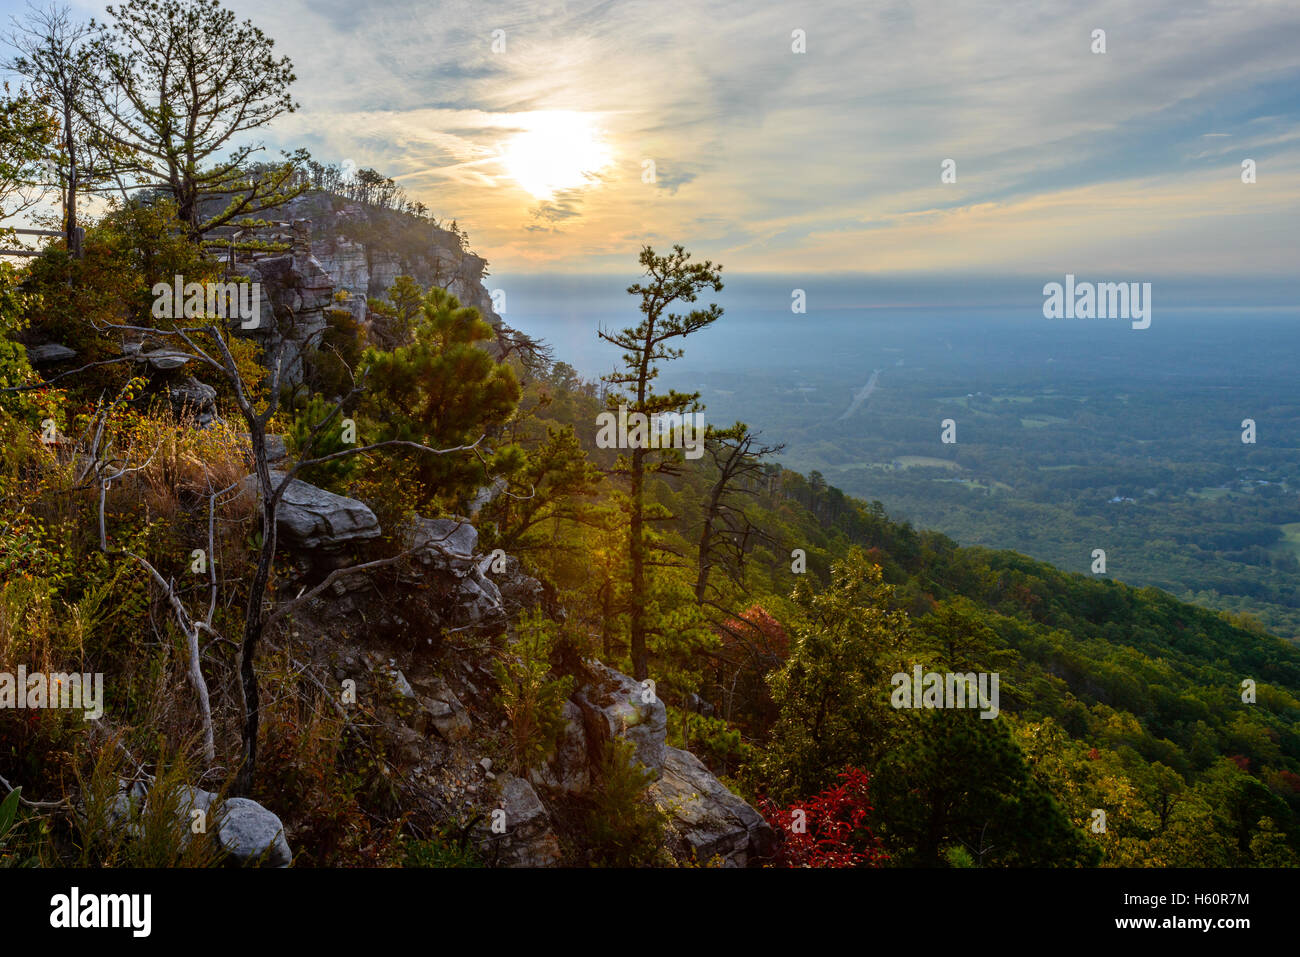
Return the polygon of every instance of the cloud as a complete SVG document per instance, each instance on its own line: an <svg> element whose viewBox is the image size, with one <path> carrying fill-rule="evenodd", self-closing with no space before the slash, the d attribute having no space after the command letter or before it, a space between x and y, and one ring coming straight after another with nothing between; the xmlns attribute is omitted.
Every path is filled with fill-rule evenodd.
<svg viewBox="0 0 1300 957"><path fill-rule="evenodd" d="M396 177L415 200L473 227L477 246L501 269L629 267L642 241L679 242L734 269L1010 268L1027 257L1104 258L1110 248L1135 262L1177 260L1221 272L1257 270L1295 249L1282 227L1297 202L1284 178L1299 167L1300 7L1260 1L1165 0L1137 5L1121 0L1057 6L1021 0L787 3L782 0L661 0L651 5L597 0L504 2L401 0L381 3L227 0L239 15L253 18L295 62L302 112L281 119L265 137L271 147L306 145L325 161L347 157ZM617 161L598 185L540 204L515 184L499 160L502 145L538 109L586 113L604 131ZM1259 164L1259 183L1243 186L1234 172L1247 154ZM1107 31L1107 54L1090 53L1091 30ZM956 161L957 183L940 183L940 162ZM657 183L641 183L640 163L655 159ZM793 29L807 33L807 53L791 52ZM505 30L505 52L493 52L492 31Z"/></svg>

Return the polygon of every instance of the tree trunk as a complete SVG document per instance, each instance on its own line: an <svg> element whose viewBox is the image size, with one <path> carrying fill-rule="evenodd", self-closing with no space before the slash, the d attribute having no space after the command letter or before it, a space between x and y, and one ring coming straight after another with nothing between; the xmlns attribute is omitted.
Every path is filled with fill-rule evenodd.
<svg viewBox="0 0 1300 957"><path fill-rule="evenodd" d="M240 651L240 691L244 720L242 731L243 759L235 786L237 794L247 794L251 792L257 764L257 746L260 718L259 690L255 666L255 656L264 630L263 597L268 584L277 542L276 516L278 501L273 496L265 446L265 434L259 423L250 423L251 441L262 504L263 538L257 567L251 585L246 609L244 633Z"/></svg>
<svg viewBox="0 0 1300 957"><path fill-rule="evenodd" d="M81 255L81 244L80 233L77 227L77 194L79 187L79 174L73 130L71 105L65 103L64 111L65 141L67 146L69 170L64 213L65 245L70 256L79 259Z"/></svg>
<svg viewBox="0 0 1300 957"><path fill-rule="evenodd" d="M630 584L630 640L633 669L633 676L638 682L648 678L648 659L645 640L645 583L644 579L645 545L643 534L644 515L643 498L644 472L644 448L633 449L632 461L630 544L631 579Z"/></svg>
<svg viewBox="0 0 1300 957"><path fill-rule="evenodd" d="M712 563L709 551L710 541L720 499L726 479L725 471L713 487L708 505L706 509L698 548L697 567L697 580L695 586L695 597L698 604L703 604Z"/></svg>

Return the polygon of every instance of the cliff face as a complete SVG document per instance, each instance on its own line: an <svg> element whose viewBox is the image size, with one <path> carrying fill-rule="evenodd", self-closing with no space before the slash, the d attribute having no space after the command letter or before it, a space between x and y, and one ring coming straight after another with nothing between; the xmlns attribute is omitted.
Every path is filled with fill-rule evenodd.
<svg viewBox="0 0 1300 957"><path fill-rule="evenodd" d="M285 220L306 219L311 220L311 253L339 288L349 293L357 319L363 318L366 298L382 298L398 275L409 275L425 286L439 286L453 293L465 305L474 307L496 328L503 322L493 308L489 292L485 286L486 260L468 250L461 238L449 230L422 219L393 210L375 208L316 191L297 198L284 208Z"/></svg>
<svg viewBox="0 0 1300 957"><path fill-rule="evenodd" d="M469 251L462 237L427 220L394 210L372 207L320 191L302 195L284 206L261 214L267 219L293 222L293 249L282 253L247 257L236 263L235 272L261 284L261 318L255 329L235 332L259 339L271 355L282 345L283 382L294 385L302 380L302 354L316 344L327 327L326 309L346 308L359 323L366 319L368 298L383 298L398 276L409 275L424 287L437 286L447 289L465 305L474 307L501 334L505 327L484 284L487 261ZM344 302L335 302L339 292L347 294Z"/></svg>

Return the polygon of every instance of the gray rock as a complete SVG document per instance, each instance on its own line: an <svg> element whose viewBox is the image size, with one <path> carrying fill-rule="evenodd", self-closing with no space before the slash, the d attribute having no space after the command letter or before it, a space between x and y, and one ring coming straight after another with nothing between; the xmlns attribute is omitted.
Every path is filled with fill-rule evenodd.
<svg viewBox="0 0 1300 957"><path fill-rule="evenodd" d="M424 584L431 585L443 596L442 624L447 628L466 629L499 629L506 624L508 613L497 585L482 570L474 552L478 542L478 533L472 524L461 518L435 519L417 518L407 534L407 547L415 550L415 557L425 570L423 574Z"/></svg>
<svg viewBox="0 0 1300 957"><path fill-rule="evenodd" d="M183 826L183 840L190 841L193 810L201 810L209 815L209 832L214 834L217 845L241 864L257 864L274 867L287 867L293 859L280 818L257 802L243 798L228 798L213 811L218 795L203 789L186 785L179 790L176 813ZM125 826L133 837L139 835L139 826L134 820L148 797L145 783L123 781L109 812L110 823L116 826Z"/></svg>
<svg viewBox="0 0 1300 957"><path fill-rule="evenodd" d="M221 847L241 864L258 864L271 867L286 867L292 862L292 853L284 833L283 825L277 816L256 802L245 798L227 798L217 812L217 840Z"/></svg>
<svg viewBox="0 0 1300 957"><path fill-rule="evenodd" d="M268 465L273 469L283 464L287 457L287 451L286 440L284 436L276 433L264 433L264 439ZM253 462L251 443L251 434L242 431L238 436L245 447L245 457L248 464L252 468Z"/></svg>
<svg viewBox="0 0 1300 957"><path fill-rule="evenodd" d="M268 465L274 466L284 462L287 457L286 441L283 435L269 433L264 436Z"/></svg>
<svg viewBox="0 0 1300 957"><path fill-rule="evenodd" d="M501 795L499 808L505 811L504 821L505 833L493 833L491 829L492 813L487 811L487 822L476 827L480 852L488 863L499 866L532 868L553 866L558 863L561 855L559 844L552 828L549 814L533 788L526 780L513 775L502 775L494 785L499 785Z"/></svg>
<svg viewBox="0 0 1300 957"><path fill-rule="evenodd" d="M197 810L208 811L217 795L212 792L186 785L179 789L180 797L179 807L182 813L186 818L190 818L190 812Z"/></svg>
<svg viewBox="0 0 1300 957"><path fill-rule="evenodd" d="M219 419L216 407L217 392L215 388L200 382L192 376L188 376L181 384L169 386L169 398L173 413L179 417L189 415L193 416L196 424L200 427L204 427Z"/></svg>
<svg viewBox="0 0 1300 957"><path fill-rule="evenodd" d="M450 561L458 567L471 562L478 542L478 533L473 525L463 519L426 519L417 517L409 537L409 547L419 549L423 559L434 561Z"/></svg>
<svg viewBox="0 0 1300 957"><path fill-rule="evenodd" d="M146 362L154 369L160 371L167 371L179 368L189 362L191 358L188 354L174 350L161 348L146 352L142 351L137 351L137 360Z"/></svg>
<svg viewBox="0 0 1300 957"><path fill-rule="evenodd" d="M302 248L292 252L259 257L252 263L237 263L235 273L261 285L261 312L256 323L246 328L239 322L231 330L234 334L258 339L268 357L279 357L282 383L292 385L300 383L304 375L303 358L318 344L329 322L327 311L333 307L335 284L316 259Z"/></svg>
<svg viewBox="0 0 1300 957"><path fill-rule="evenodd" d="M77 354L75 350L58 343L48 343L26 347L28 361L33 366L58 362L74 358Z"/></svg>
<svg viewBox="0 0 1300 957"><path fill-rule="evenodd" d="M395 661L391 659L383 669L392 682L395 690L401 697L414 700L416 695L405 675L396 665Z"/></svg>
<svg viewBox="0 0 1300 957"><path fill-rule="evenodd" d="M592 770L582 712L572 701L565 701L562 711L566 723L558 741L555 753L548 762L530 772L530 779L535 783L552 791L568 794L584 794L592 784Z"/></svg>
<svg viewBox="0 0 1300 957"><path fill-rule="evenodd" d="M380 536L381 529L373 512L360 501L335 494L295 479L287 487L280 501L277 514L278 533L282 542L290 548L332 550ZM269 475L273 484L283 481L284 473L272 470ZM256 483L256 476L248 476L246 483Z"/></svg>
<svg viewBox="0 0 1300 957"><path fill-rule="evenodd" d="M177 815L186 826L181 829L181 838L183 845L188 846L192 838L192 826L195 819L193 811L203 812L204 828L206 833L208 823L211 819L211 808L218 795L200 788L186 785L179 789Z"/></svg>
<svg viewBox="0 0 1300 957"><path fill-rule="evenodd" d="M690 752L666 746L661 778L650 786L648 794L665 814L675 838L669 848L702 864L717 856L725 867L744 867L771 856L776 845L772 829L757 811L728 789Z"/></svg>
<svg viewBox="0 0 1300 957"><path fill-rule="evenodd" d="M119 779L119 789L107 811L109 823L114 826L123 825L129 826L134 833L136 827L135 820L143 807L147 796L147 787L144 782L137 781L133 782L126 779Z"/></svg>
<svg viewBox="0 0 1300 957"><path fill-rule="evenodd" d="M597 747L614 736L626 737L634 746L634 758L657 776L664 763L667 719L665 705L656 696L649 702L643 700L648 692L634 679L592 659L587 663L595 679L577 690L572 699L582 712L590 744Z"/></svg>
<svg viewBox="0 0 1300 957"><path fill-rule="evenodd" d="M458 627L471 626L479 627L504 626L508 617L500 591L494 583L479 572L477 567L472 567L470 572L462 582L453 611Z"/></svg>
<svg viewBox="0 0 1300 957"><path fill-rule="evenodd" d="M472 729L472 720L468 712L452 689L438 679L429 695L420 700L429 724L440 737L449 742L459 741L468 736Z"/></svg>
<svg viewBox="0 0 1300 957"><path fill-rule="evenodd" d="M521 563L514 556L506 555L503 561L494 562L490 554L479 565L479 570L496 585L508 614L513 617L522 612L535 609L545 603L545 590L540 581L524 573ZM493 571L494 566L501 567L501 571Z"/></svg>
<svg viewBox="0 0 1300 957"><path fill-rule="evenodd" d="M471 514L475 514L481 509L492 502L504 492L508 486L506 479L498 477L489 485L478 489L473 500L469 504L469 510Z"/></svg>

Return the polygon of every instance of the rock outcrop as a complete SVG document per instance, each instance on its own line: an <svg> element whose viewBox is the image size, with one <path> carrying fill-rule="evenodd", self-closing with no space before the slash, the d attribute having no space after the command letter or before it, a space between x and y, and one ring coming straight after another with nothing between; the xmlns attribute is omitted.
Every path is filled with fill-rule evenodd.
<svg viewBox="0 0 1300 957"><path fill-rule="evenodd" d="M565 725L550 761L523 776L497 773L479 749L505 732L493 699L494 680L485 660L428 655L423 638L431 632L468 634L506 630L520 607L541 599L543 589L512 557L479 553L477 529L463 518L418 519L407 533L406 546L413 552L410 565L395 571L399 591L369 589L353 584L321 600L315 614L346 631L360 622L374 634L390 636L390 648L406 648L404 659L339 649L339 658L351 663L334 671L336 681L357 675L366 695L389 702L395 719L387 723L392 748L426 789L421 797L453 820L476 821L470 833L481 857L492 866L547 867L562 861L561 826L573 826L562 808L599 787L603 755L613 738L629 741L633 758L648 771L652 780L645 795L660 808L668 827L668 848L679 860L735 867L753 866L772 855L773 832L758 812L724 786L693 754L666 745L667 711L652 688L594 659L581 662L579 685L563 705ZM403 586L423 602L419 621L401 596Z"/></svg>
<svg viewBox="0 0 1300 957"><path fill-rule="evenodd" d="M593 783L592 755L588 753L588 738L585 728L582 710L572 700L564 701L562 714L565 720L565 726L558 740L555 753L549 761L533 771L530 775L534 782L552 792L567 795L587 793Z"/></svg>
<svg viewBox="0 0 1300 957"><path fill-rule="evenodd" d="M195 424L201 428L219 420L216 405L217 392L215 388L200 382L192 376L187 376L185 380L168 388L168 396L173 413L179 418L192 417Z"/></svg>
<svg viewBox="0 0 1300 957"><path fill-rule="evenodd" d="M756 810L729 790L690 752L669 746L665 748L665 758L660 779L649 787L650 796L666 815L673 833L672 850L680 857L688 857L701 862L719 859L725 867L743 867L771 857L775 850L775 838L770 826Z"/></svg>
<svg viewBox="0 0 1300 957"><path fill-rule="evenodd" d="M559 842L553 830L549 813L529 782L513 775L503 775L500 780L500 804L491 811L503 812L495 815L497 830L492 830L493 818L489 817L487 824L479 828L478 848L486 862L497 866L534 868L553 866L559 862L561 854Z"/></svg>
<svg viewBox="0 0 1300 957"><path fill-rule="evenodd" d="M281 499L277 513L277 534L285 545L294 549L334 551L381 535L381 528L372 510L359 501L324 490L295 478L290 482ZM271 481L277 484L284 480L284 473L272 470L270 474ZM255 475L244 480L255 485Z"/></svg>
<svg viewBox="0 0 1300 957"><path fill-rule="evenodd" d="M478 309L483 318L498 328L502 322L483 283L487 261L468 250L460 237L433 222L390 209L381 209L317 191L297 197L284 207L284 219L311 221L311 254L334 283L336 289L349 293L349 304L358 320L365 318L364 308L367 298L383 298L398 275L409 275L425 287L435 285L447 289L465 305Z"/></svg>
<svg viewBox="0 0 1300 957"><path fill-rule="evenodd" d="M597 781L598 765L604 744L616 736L632 742L636 759L656 778L646 792L665 816L670 832L669 848L678 859L707 863L716 860L726 867L744 867L761 862L772 855L776 842L770 826L755 809L725 787L692 753L666 745L666 711L662 703L636 680L595 661L588 663L593 679L579 688L565 706L566 726L551 761L531 774L535 784L558 796L586 793Z"/></svg>
<svg viewBox="0 0 1300 957"><path fill-rule="evenodd" d="M509 617L499 587L485 572L475 554L478 538L477 530L468 522L461 519L418 519L412 529L408 541L408 547L415 550L415 557L423 568L423 583L438 590L444 598L441 620L446 627L460 629L494 629L503 627Z"/></svg>
<svg viewBox="0 0 1300 957"><path fill-rule="evenodd" d="M280 355L282 383L295 384L303 380L303 359L310 349L318 345L328 323L327 310L333 306L336 288L333 278L327 274L305 244L295 244L294 250L286 254L259 258L250 263L236 263L235 273L259 284L261 311L257 324L237 322L232 327L232 332L257 339L269 357Z"/></svg>
<svg viewBox="0 0 1300 957"><path fill-rule="evenodd" d="M285 837L283 825L277 816L256 802L238 797L225 799L216 810L217 839L222 848L241 864L255 864L271 867L288 867L292 860L292 853Z"/></svg>
<svg viewBox="0 0 1300 957"><path fill-rule="evenodd" d="M612 737L619 737L630 741L634 748L633 757L647 769L657 775L664 764L667 715L664 704L651 689L599 662L594 660L586 662L593 676L591 681L578 689L572 698L582 715L590 753L597 754Z"/></svg>
<svg viewBox="0 0 1300 957"><path fill-rule="evenodd" d="M175 813L186 841L192 840L193 811L201 811L207 822L203 832L211 835L220 851L232 862L241 866L289 867L293 857L281 819L256 801L235 797L220 800L217 794L192 786L184 786ZM150 792L145 782L123 780L108 813L111 826L124 828L133 836L139 833L138 815L146 808Z"/></svg>

